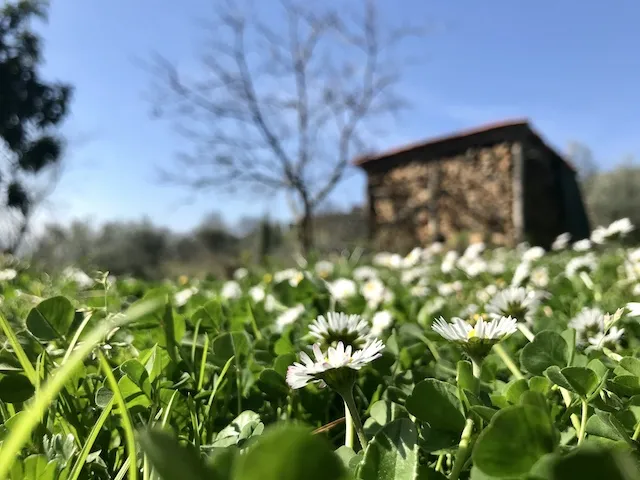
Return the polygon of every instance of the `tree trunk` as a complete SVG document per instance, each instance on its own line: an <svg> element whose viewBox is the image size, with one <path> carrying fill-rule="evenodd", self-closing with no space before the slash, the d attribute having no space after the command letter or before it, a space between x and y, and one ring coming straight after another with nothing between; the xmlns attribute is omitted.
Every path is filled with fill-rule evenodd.
<svg viewBox="0 0 640 480"><path fill-rule="evenodd" d="M313 247L313 214L311 206L309 204L305 203L303 212L299 220L298 229L298 234L299 242L302 253L306 259L310 253Z"/></svg>

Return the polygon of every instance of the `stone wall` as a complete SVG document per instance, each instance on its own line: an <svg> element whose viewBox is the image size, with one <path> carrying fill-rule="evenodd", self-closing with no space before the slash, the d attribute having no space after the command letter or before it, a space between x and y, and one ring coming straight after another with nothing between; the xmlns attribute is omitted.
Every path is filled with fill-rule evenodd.
<svg viewBox="0 0 640 480"><path fill-rule="evenodd" d="M453 242L463 234L469 234L469 241L488 240L498 244L507 244L513 240L513 225L512 210L513 196L511 143L502 143L491 147L469 150L461 155L434 160L417 157L385 171L369 170L368 175L372 234L375 242L379 248L398 251L407 250L417 245L425 245L438 238Z"/></svg>

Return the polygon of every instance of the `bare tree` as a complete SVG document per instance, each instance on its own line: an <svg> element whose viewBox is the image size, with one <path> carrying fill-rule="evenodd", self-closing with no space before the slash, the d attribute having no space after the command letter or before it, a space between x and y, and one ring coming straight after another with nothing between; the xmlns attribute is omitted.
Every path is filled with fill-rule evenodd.
<svg viewBox="0 0 640 480"><path fill-rule="evenodd" d="M230 3L221 4L214 23L206 26L212 35L201 58L202 73L197 79L183 75L176 64L161 56L155 56L151 65L156 97L152 98L155 114L172 117L179 131L189 140L192 150L180 156L172 168L162 170L162 179L194 190L217 189L232 191L243 188L259 194L284 192L293 203L302 251L308 252L313 243L312 217L318 205L323 202L349 171L350 160L369 146L377 123L396 113L404 104L396 93L401 71L397 47L408 37L418 35L419 31L405 27L395 29L381 28L374 1L363 0L363 14L350 16L340 7L339 11L317 2L313 9L308 2L280 1L285 25L268 25L248 9L240 10Z"/></svg>

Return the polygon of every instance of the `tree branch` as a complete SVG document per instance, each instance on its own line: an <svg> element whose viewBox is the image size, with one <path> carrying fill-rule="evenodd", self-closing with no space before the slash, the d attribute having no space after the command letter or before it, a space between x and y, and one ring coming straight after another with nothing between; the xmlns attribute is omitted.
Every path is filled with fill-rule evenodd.
<svg viewBox="0 0 640 480"><path fill-rule="evenodd" d="M364 0L364 15L358 21L346 23L344 11L294 0L281 0L284 25L264 23L260 11L255 11L252 19L229 8L220 12L218 25L209 28L215 35L204 55L200 57L203 72L196 81L190 81L178 73L177 67L158 55L154 62L156 75L161 81L161 91L155 106L158 114L173 114L177 120L177 130L195 150L181 157L176 171L165 171L164 179L195 189L248 187L257 186L271 190L285 190L309 213L327 198L345 176L352 156L362 150L370 150L371 135L368 127L404 106L395 91L400 79L399 68L391 63L393 56L391 49L416 32L408 28L393 30L387 36L379 24L374 1Z"/></svg>

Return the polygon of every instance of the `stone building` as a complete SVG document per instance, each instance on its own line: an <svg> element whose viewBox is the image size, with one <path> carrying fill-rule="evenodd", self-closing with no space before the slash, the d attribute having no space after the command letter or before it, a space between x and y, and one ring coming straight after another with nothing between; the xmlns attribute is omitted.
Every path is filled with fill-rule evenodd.
<svg viewBox="0 0 640 480"><path fill-rule="evenodd" d="M585 238L590 234L589 223L573 167L544 141L526 119L497 123L403 147L389 152L361 157L353 163L366 171L368 181L369 231L377 247L396 251L427 244L435 240L453 241L463 236L472 242L481 240L504 245L512 245L524 241L547 248L560 233L569 232L574 240Z"/></svg>

